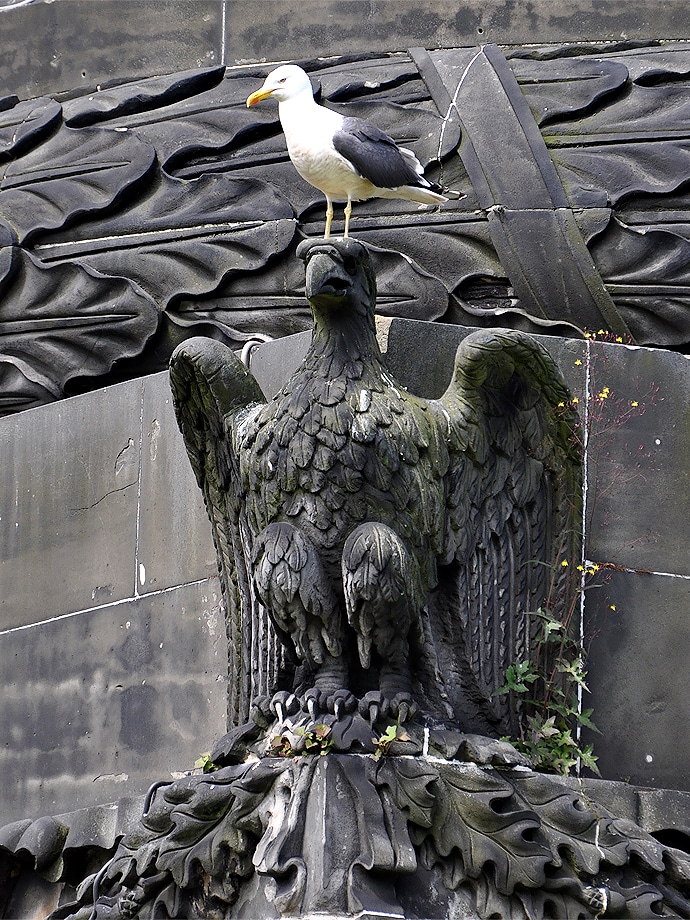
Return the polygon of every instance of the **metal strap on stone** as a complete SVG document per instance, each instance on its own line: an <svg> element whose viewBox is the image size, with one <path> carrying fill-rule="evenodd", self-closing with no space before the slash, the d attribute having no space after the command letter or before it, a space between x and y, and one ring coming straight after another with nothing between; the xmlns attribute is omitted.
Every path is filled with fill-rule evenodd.
<svg viewBox="0 0 690 920"><path fill-rule="evenodd" d="M478 49L430 53L418 47L409 51L441 115L461 125L462 139L458 150L482 208L486 209L492 241L521 307L530 315L552 320L559 319L592 329L602 328L633 339L609 294L590 255L542 135L509 64L495 45L485 45Z"/></svg>

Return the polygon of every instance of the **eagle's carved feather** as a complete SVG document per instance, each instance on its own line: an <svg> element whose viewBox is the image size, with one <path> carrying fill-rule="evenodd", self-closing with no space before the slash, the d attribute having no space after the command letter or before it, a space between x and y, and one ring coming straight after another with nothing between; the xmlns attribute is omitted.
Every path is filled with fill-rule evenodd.
<svg viewBox="0 0 690 920"><path fill-rule="evenodd" d="M563 589L555 561L573 552L580 497L580 471L575 418L564 382L546 351L531 338L518 332L484 331L471 334L459 345L452 382L440 400L425 400L408 393L388 372L374 333L375 281L365 247L353 240L305 241L299 250L306 263L306 287L315 322L311 347L301 365L274 398L266 402L254 378L228 348L211 340L194 339L181 344L172 358L171 377L179 423L212 520L228 610L231 662L231 719L246 719L253 697L280 689L295 667L303 689L310 684L330 694L343 687L361 696L378 683L386 695L410 694L433 719L454 719L469 730L491 732L506 724L507 712L503 699L494 696L511 661L529 656L532 630L527 613L541 605L548 590Z"/></svg>

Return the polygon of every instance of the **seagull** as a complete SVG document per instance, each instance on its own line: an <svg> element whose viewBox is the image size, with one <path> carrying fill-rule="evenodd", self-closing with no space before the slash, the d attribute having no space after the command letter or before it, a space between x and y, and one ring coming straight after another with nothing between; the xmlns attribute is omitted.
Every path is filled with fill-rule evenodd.
<svg viewBox="0 0 690 920"><path fill-rule="evenodd" d="M262 87L247 98L246 104L248 108L271 96L279 102L278 111L290 158L300 176L325 195L327 204L324 238L330 237L334 201L346 201L344 238L348 237L352 202L376 198L402 199L428 204L434 204L464 197L461 193L447 189L426 179L423 174L423 166L411 150L398 146L394 140L375 126L359 118L344 116L317 103L314 99L310 77L297 65L281 65L268 75Z"/></svg>

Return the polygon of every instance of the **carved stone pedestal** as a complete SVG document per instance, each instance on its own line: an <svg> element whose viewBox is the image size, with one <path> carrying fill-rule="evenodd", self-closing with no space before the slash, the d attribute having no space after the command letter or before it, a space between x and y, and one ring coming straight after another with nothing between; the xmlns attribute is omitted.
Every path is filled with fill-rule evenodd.
<svg viewBox="0 0 690 920"><path fill-rule="evenodd" d="M522 766L500 768L428 756L332 754L261 758L182 779L156 790L142 819L96 876L84 880L77 900L58 908L50 917L76 920L145 917L246 918L410 918L416 920L475 918L686 916L690 905L690 856L663 844L631 822L617 817L566 784Z"/></svg>

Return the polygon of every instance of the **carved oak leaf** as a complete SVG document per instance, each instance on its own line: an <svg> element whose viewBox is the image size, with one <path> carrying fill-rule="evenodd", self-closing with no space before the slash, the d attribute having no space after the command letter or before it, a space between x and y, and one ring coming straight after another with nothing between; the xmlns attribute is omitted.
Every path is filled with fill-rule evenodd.
<svg viewBox="0 0 690 920"><path fill-rule="evenodd" d="M21 399L31 399L37 384L44 388L55 398L62 395L71 378L77 376L99 376L109 372L118 359L139 354L158 325L159 313L150 299L125 279L105 277L87 266L75 262L47 268L28 253L14 248L11 268L0 281L0 311L1 361L14 367L28 382L20 387Z"/></svg>
<svg viewBox="0 0 690 920"><path fill-rule="evenodd" d="M498 774L469 764L431 771L413 760L408 764L397 760L394 766L378 774L377 782L389 786L396 804L407 813L412 823L425 830L416 834L416 842L425 844L426 857L430 864L439 863L449 888L455 889L469 879L479 879L489 863L493 866L496 886L501 893L511 895L518 884L531 888L542 885L545 878L545 868L553 857L539 830L539 820L534 813L512 798L513 789ZM425 794L419 788L420 782L428 787Z"/></svg>
<svg viewBox="0 0 690 920"><path fill-rule="evenodd" d="M161 843L156 862L157 871L170 871L174 881L181 888L193 887L199 865L208 875L223 878L228 851L232 854L235 864L235 871L245 876L252 872L251 856L256 842L236 826L234 808L236 801L232 783L226 784L221 781L195 784L193 797L187 802L176 807L172 816L173 828ZM265 788L257 791L252 804L257 807L262 798L258 791L266 792L275 780L275 773L261 768ZM245 796L245 808L252 796ZM235 785L239 791L241 780Z"/></svg>
<svg viewBox="0 0 690 920"><path fill-rule="evenodd" d="M658 85L664 82L671 83L678 83L678 77L690 78L690 54L686 43L668 44L664 43L650 48L632 49L619 57L626 65L632 82L644 85Z"/></svg>
<svg viewBox="0 0 690 920"><path fill-rule="evenodd" d="M0 112L0 153L4 156L16 156L29 147L39 142L41 138L51 131L60 117L62 109L59 103L49 97L43 97L19 103L8 110Z"/></svg>
<svg viewBox="0 0 690 920"><path fill-rule="evenodd" d="M688 299L690 295L690 243L688 226L682 223L654 225L648 224L629 226L614 217L605 233L595 239L591 251L598 268L613 293L617 305L638 343L642 345L663 342L669 347L684 345L688 339ZM663 284L655 279L664 278ZM644 215L637 215L639 221Z"/></svg>
<svg viewBox="0 0 690 920"><path fill-rule="evenodd" d="M488 227L485 221L473 219L461 222L461 233L458 229L457 214L450 217L442 214L420 214L415 220L414 233L407 227L388 225L376 219L358 224L356 236L370 246L376 247L373 261L379 275L379 251L397 254L397 259L407 261L417 273L439 280L448 293L455 291L472 278L504 278L505 272L491 243ZM411 319L432 319L430 315L408 313ZM385 280L378 285L385 293ZM405 294L409 297L409 287Z"/></svg>
<svg viewBox="0 0 690 920"><path fill-rule="evenodd" d="M538 124L543 125L564 117L571 117L579 113L591 111L592 107L607 100L626 85L628 78L628 70L624 63L617 60L603 60L589 57L575 58L569 57L546 61L521 58L521 51L514 55L507 55L512 70Z"/></svg>
<svg viewBox="0 0 690 920"><path fill-rule="evenodd" d="M608 105L601 106L590 114L574 122L566 122L550 126L548 134L561 142L584 136L589 138L590 143L600 137L606 141L616 140L663 139L683 138L687 136L687 126L690 115L690 99L686 86L682 83L663 84L650 86L632 84L628 90Z"/></svg>
<svg viewBox="0 0 690 920"><path fill-rule="evenodd" d="M212 296L201 301L183 301L166 312L166 316L180 326L189 327L199 324L207 324L221 330L228 339L238 343L244 342L259 330L275 337L302 331L311 327L311 315L305 301L303 273L299 273L297 260L288 259L279 263L266 266L259 275L241 274L226 277ZM369 245L377 274L377 313L386 316L406 316L413 319L431 321L440 318L448 308L448 291L444 284L411 259L392 250Z"/></svg>
<svg viewBox="0 0 690 920"><path fill-rule="evenodd" d="M576 195L583 186L590 192L595 189L601 197L600 204L620 205L621 201L637 194L667 194L675 191L686 182L690 171L690 141L661 140L638 143L604 144L586 147L572 146L554 148L551 152L558 172L569 195Z"/></svg>
<svg viewBox="0 0 690 920"><path fill-rule="evenodd" d="M162 166L167 172L179 174L188 162L201 158L205 162L228 150L234 151L250 138L278 132L278 126L265 128L271 117L247 109L245 99L256 88L258 76L255 72L227 76L215 87L173 104L165 106L159 110L125 115L107 122L109 128L132 131L155 146ZM207 170L204 166L196 171L196 176Z"/></svg>
<svg viewBox="0 0 690 920"><path fill-rule="evenodd" d="M371 97L375 99L383 96L387 102L422 104L429 101L429 92L411 58L406 53L387 57L383 63L380 59L340 62L326 69L319 69L318 74L314 74L322 88L322 94L333 103L346 102L353 99Z"/></svg>
<svg viewBox="0 0 690 920"><path fill-rule="evenodd" d="M270 257L286 250L295 235L295 225L290 204L269 185L256 180L207 175L193 181L177 180L164 175L144 200L127 210L99 220L86 223L54 237L39 248L44 261L76 257L103 273L126 277L134 281L164 309L174 300L183 296L197 297L214 291L222 279L239 271L248 272L262 268ZM136 259L132 258L132 247L136 247Z"/></svg>
<svg viewBox="0 0 690 920"><path fill-rule="evenodd" d="M206 227L180 239L155 237L138 247L136 263L131 258L131 254L125 245L83 257L91 266L107 274L127 276L144 290L164 309L176 298L185 296L198 297L213 292L223 277L234 272L254 271L262 267L271 253L284 251L292 240L295 233L295 225L293 220L279 220L269 223L259 222L222 229L216 232Z"/></svg>
<svg viewBox="0 0 690 920"><path fill-rule="evenodd" d="M512 789L497 776L475 767L439 771L439 777L434 846L441 857L449 857L454 849L462 855L463 871L469 878L478 879L489 863L494 866L496 888L502 893L511 894L519 883L528 887L540 887L544 882L546 866L551 859L551 852L539 832L539 821L534 813L511 799Z"/></svg>
<svg viewBox="0 0 690 920"><path fill-rule="evenodd" d="M0 216L13 226L22 244L42 231L60 229L82 214L105 210L113 205L128 190L147 175L155 164L155 150L136 136L126 133L113 133L95 129L72 130L64 126L48 140L5 168L0 181Z"/></svg>
<svg viewBox="0 0 690 920"><path fill-rule="evenodd" d="M222 79L225 69L224 65L211 68L197 69L139 80L134 83L126 83L106 88L90 95L67 101L63 105L64 121L70 127L82 127L130 114L150 111L155 108L169 105L202 92L216 85Z"/></svg>
<svg viewBox="0 0 690 920"><path fill-rule="evenodd" d="M123 244L129 248L138 241L142 234L166 233L173 238L184 238L187 231L216 233L244 222L256 223L261 216L271 219L292 219L294 215L289 202L267 183L252 179L206 174L195 180L181 180L162 174L143 198L124 211L83 221L77 226L51 235L49 240L41 243L41 251L43 260L81 256L86 253L105 251L112 245L106 238L137 236L134 240L124 240Z"/></svg>
<svg viewBox="0 0 690 920"><path fill-rule="evenodd" d="M418 828L431 828L434 822L436 797L433 786L438 774L435 768L422 759L394 760L386 758L380 760L372 772L372 781L376 786L390 789L395 805L407 815L410 822Z"/></svg>

